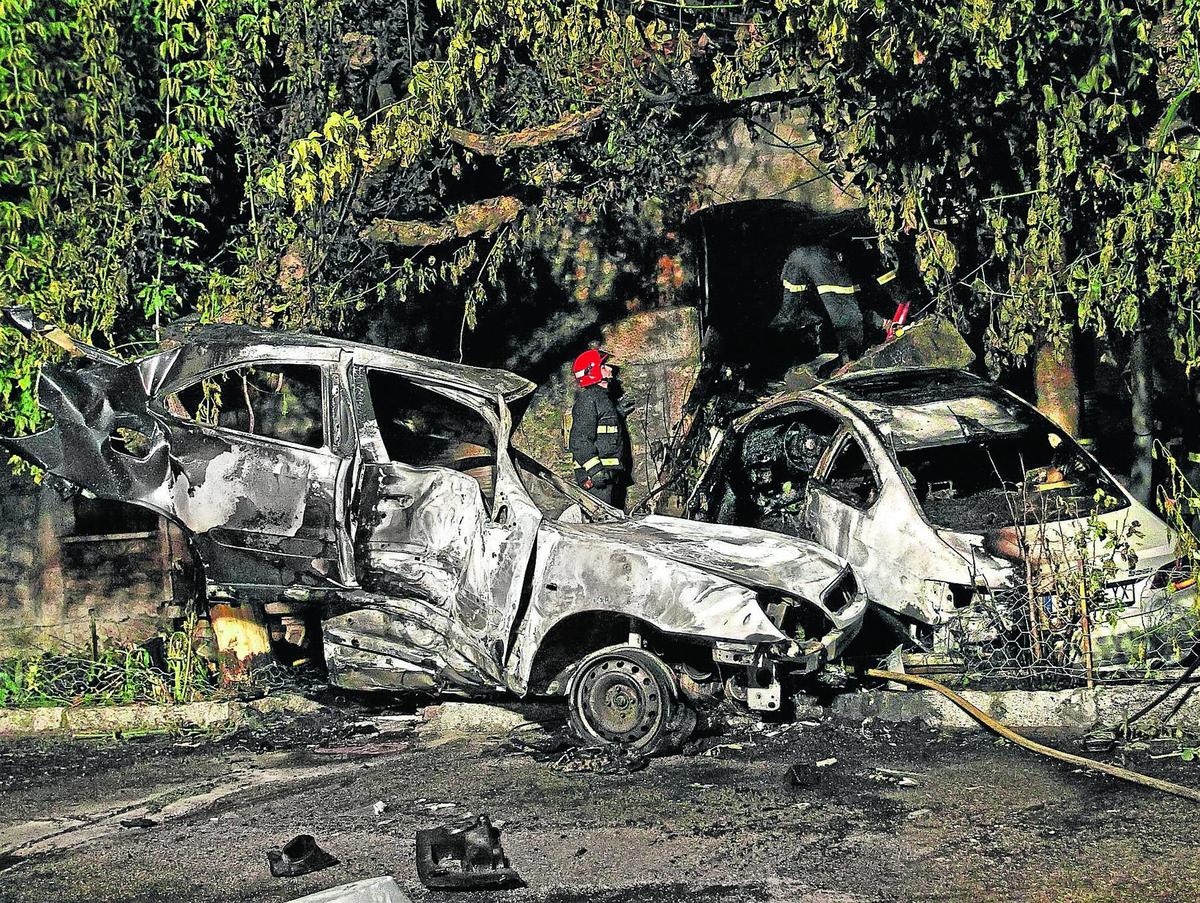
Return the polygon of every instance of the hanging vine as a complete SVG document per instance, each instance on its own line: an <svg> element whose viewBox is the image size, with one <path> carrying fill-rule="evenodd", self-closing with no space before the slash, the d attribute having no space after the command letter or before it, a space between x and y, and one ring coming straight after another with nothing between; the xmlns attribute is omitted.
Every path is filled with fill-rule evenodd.
<svg viewBox="0 0 1200 903"><path fill-rule="evenodd" d="M883 241L906 244L917 258L929 300L986 325L992 362L1000 367L1080 325L1100 333L1130 329L1151 312L1171 323L1177 356L1192 367L1200 360L1197 90L1200 80L1196 0L1156 0L1127 8L1114 0L969 0L937 4L863 0L752 0L737 4L603 0L134 0L0 0L0 304L28 305L83 338L110 345L152 338L155 325L182 315L287 328L354 330L387 338L392 324L427 351L464 354L476 322L528 307L531 288L558 304L549 320L577 324L602 304L619 306L648 282L683 211L697 167L721 122L761 106L805 111L834 173L853 173ZM32 375L45 352L0 329L0 428L26 431L36 425ZM436 343L420 329L437 322Z"/></svg>

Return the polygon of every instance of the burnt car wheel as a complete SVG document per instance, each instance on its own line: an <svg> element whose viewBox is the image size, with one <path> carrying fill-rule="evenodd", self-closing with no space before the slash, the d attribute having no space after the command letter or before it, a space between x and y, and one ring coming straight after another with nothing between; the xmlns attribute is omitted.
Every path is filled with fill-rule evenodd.
<svg viewBox="0 0 1200 903"><path fill-rule="evenodd" d="M624 745L647 756L677 746L691 734L696 722L695 712L681 699L675 674L670 667L654 654L638 647L617 647L597 651L584 658L577 668L569 686L570 724L574 733L585 742Z"/></svg>

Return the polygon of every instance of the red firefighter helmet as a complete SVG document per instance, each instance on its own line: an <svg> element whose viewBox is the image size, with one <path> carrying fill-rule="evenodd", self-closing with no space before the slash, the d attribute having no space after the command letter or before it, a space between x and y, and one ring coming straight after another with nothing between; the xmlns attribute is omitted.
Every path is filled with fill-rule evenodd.
<svg viewBox="0 0 1200 903"><path fill-rule="evenodd" d="M609 353L601 349L589 349L581 354L574 360L573 373L580 387L585 387L599 383L603 380L602 367L610 357Z"/></svg>

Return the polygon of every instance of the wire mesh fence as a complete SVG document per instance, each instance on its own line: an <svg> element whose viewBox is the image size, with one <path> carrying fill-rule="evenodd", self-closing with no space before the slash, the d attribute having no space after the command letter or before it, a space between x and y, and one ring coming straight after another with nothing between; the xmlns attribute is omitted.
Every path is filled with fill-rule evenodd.
<svg viewBox="0 0 1200 903"><path fill-rule="evenodd" d="M1176 666L1200 640L1200 603L1197 599L1195 574L1189 566L1097 580L1094 567L1087 563L1058 569L1025 582L976 596L971 604L951 615L944 628L947 657L966 683L1002 683L1044 688L1063 688L1153 678Z"/></svg>

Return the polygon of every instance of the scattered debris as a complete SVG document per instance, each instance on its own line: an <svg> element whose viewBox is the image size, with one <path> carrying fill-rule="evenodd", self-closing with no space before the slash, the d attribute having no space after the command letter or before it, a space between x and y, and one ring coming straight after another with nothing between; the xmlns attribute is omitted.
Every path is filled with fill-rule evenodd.
<svg viewBox="0 0 1200 903"><path fill-rule="evenodd" d="M433 815L453 809L458 808L458 804L453 802L443 802L431 801L424 798L414 800L412 805L426 814Z"/></svg>
<svg viewBox="0 0 1200 903"><path fill-rule="evenodd" d="M409 742L398 741L356 746L319 747L313 750L314 754L337 756L373 756L390 754L402 752L412 748Z"/></svg>
<svg viewBox="0 0 1200 903"><path fill-rule="evenodd" d="M1117 740L1117 734L1115 730L1102 728L1091 731L1083 738L1083 746L1089 753L1102 754L1110 751L1115 747Z"/></svg>
<svg viewBox="0 0 1200 903"><path fill-rule="evenodd" d="M160 823L147 817L136 817L131 819L121 820L120 827L128 829L149 829L157 826Z"/></svg>
<svg viewBox="0 0 1200 903"><path fill-rule="evenodd" d="M792 717L793 723L802 723L808 726L818 726L826 714L826 708L817 700L805 693L797 693L792 696Z"/></svg>
<svg viewBox="0 0 1200 903"><path fill-rule="evenodd" d="M811 788L817 786L821 781L821 773L811 763L804 761L798 761L791 764L786 772L789 785L798 788Z"/></svg>
<svg viewBox="0 0 1200 903"><path fill-rule="evenodd" d="M920 775L908 772L884 768L876 766L868 776L872 780L892 783L899 787L912 787L919 786L917 779Z"/></svg>
<svg viewBox="0 0 1200 903"><path fill-rule="evenodd" d="M296 877L320 870L333 865L338 864L339 860L318 846L313 835L303 834L297 836L284 845L280 851L269 851L267 857L272 877Z"/></svg>
<svg viewBox="0 0 1200 903"><path fill-rule="evenodd" d="M719 758L722 750L728 750L737 752L744 751L747 747L751 747L757 744L748 741L746 742L739 742L719 743L704 750L701 754L706 757Z"/></svg>
<svg viewBox="0 0 1200 903"><path fill-rule="evenodd" d="M289 903L412 903L411 899L396 883L392 876L384 876L341 885L295 899Z"/></svg>
<svg viewBox="0 0 1200 903"><path fill-rule="evenodd" d="M629 774L647 768L648 758L635 750L623 745L597 746L575 748L565 753L553 763L553 767L564 772L589 772L608 775L621 774Z"/></svg>
<svg viewBox="0 0 1200 903"><path fill-rule="evenodd" d="M501 889L525 886L524 882L510 865L500 843L500 831L490 823L488 815L480 815L451 825L416 831L416 851L418 876L425 886L432 889Z"/></svg>
<svg viewBox="0 0 1200 903"><path fill-rule="evenodd" d="M838 760L834 756L815 762L816 768L825 768L836 764Z"/></svg>
<svg viewBox="0 0 1200 903"><path fill-rule="evenodd" d="M590 772L600 774L628 774L645 768L649 762L647 756L623 743L606 746L579 746L570 734L564 731L550 732L520 729L510 733L500 744L500 749L510 755L529 755L536 761L548 764L556 770L567 772Z"/></svg>

